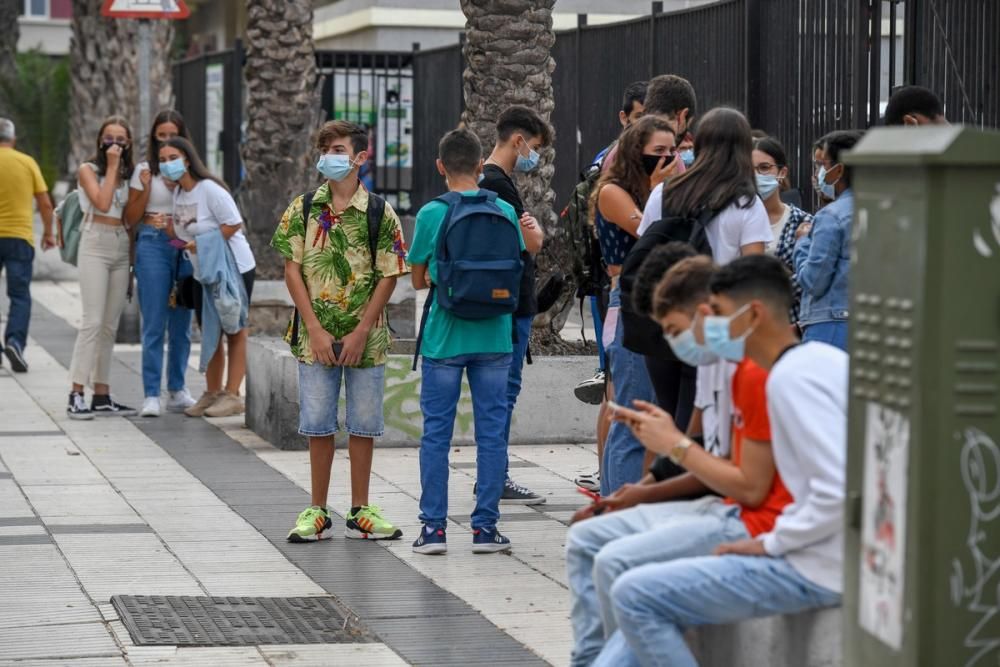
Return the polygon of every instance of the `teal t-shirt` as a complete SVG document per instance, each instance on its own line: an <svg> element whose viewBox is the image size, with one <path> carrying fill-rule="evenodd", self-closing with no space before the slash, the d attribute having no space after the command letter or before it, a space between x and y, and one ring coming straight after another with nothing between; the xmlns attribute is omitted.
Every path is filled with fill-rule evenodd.
<svg viewBox="0 0 1000 667"><path fill-rule="evenodd" d="M440 308L436 300L432 304L421 345L420 353L428 358L441 359L470 354L512 353L512 315L507 315L479 320L470 320L459 318ZM431 282L437 283L435 252L438 237L448 206L440 201L432 201L422 207L417 214L414 233L407 260L410 264L427 265ZM514 208L504 201L497 198L496 202L518 231L522 252L525 248L523 238ZM476 190L462 193L475 194Z"/></svg>

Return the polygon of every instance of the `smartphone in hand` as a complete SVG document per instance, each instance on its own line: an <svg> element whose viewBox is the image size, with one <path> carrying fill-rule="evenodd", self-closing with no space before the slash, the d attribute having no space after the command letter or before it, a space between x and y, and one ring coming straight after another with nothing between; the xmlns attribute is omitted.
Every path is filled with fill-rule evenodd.
<svg viewBox="0 0 1000 667"><path fill-rule="evenodd" d="M173 247L177 249L182 249L186 247L187 243L180 239L169 239L169 244Z"/></svg>

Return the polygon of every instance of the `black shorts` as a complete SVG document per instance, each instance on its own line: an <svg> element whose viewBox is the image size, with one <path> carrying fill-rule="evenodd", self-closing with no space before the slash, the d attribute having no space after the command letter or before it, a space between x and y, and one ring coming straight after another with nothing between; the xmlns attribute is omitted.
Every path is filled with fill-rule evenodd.
<svg viewBox="0 0 1000 667"><path fill-rule="evenodd" d="M253 285L254 287L256 270L255 268L252 268L241 275L249 301L252 299ZM195 305L194 312L199 328L202 326L202 321L203 289L197 289L195 292Z"/></svg>

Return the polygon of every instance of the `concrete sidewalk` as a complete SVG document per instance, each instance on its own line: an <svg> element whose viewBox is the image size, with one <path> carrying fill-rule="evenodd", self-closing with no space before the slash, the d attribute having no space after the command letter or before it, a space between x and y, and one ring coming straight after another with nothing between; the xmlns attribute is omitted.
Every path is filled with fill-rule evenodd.
<svg viewBox="0 0 1000 667"><path fill-rule="evenodd" d="M173 415L148 420L111 418L79 423L66 419L67 369L80 310L74 283L35 282L32 339L26 351L32 371L16 377L0 371L0 578L0 664L64 665L179 664L233 665L566 664L571 642L563 558L566 521L581 501L570 480L595 466L593 446L572 444L512 448L512 476L549 499L539 510L519 506L503 513L501 528L515 544L511 556L472 556L468 516L473 506L474 448L456 448L452 454L450 552L446 557L420 557L409 546L416 533L419 474L416 449L387 449L376 453L372 498L405 533L403 540L389 543L358 543L341 537L342 519L337 519L335 537L319 544L291 545L283 540L298 511L308 503L308 454L275 450L242 426L240 418L213 421ZM148 616L129 617L110 602L112 596L188 596L192 599L257 597L327 599L336 611L317 624L346 632L344 641L316 644L271 644L251 641L241 646L138 645L126 625L152 622ZM141 403L138 347L118 346L112 378L113 391L122 403ZM349 464L345 450L335 459L331 507L342 514L349 505ZM204 384L192 370L189 384L196 394Z"/></svg>

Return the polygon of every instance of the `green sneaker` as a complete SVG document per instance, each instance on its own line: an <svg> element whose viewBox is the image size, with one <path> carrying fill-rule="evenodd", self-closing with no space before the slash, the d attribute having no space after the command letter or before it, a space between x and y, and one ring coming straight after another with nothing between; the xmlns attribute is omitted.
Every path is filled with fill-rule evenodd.
<svg viewBox="0 0 1000 667"><path fill-rule="evenodd" d="M391 540L401 538L403 533L384 518L380 507L373 505L368 505L360 508L356 514L349 511L347 515L345 537L353 539Z"/></svg>
<svg viewBox="0 0 1000 667"><path fill-rule="evenodd" d="M321 540L330 537L329 530L333 527L328 511L324 508L312 506L299 513L295 527L288 533L287 540L291 542L305 542Z"/></svg>

